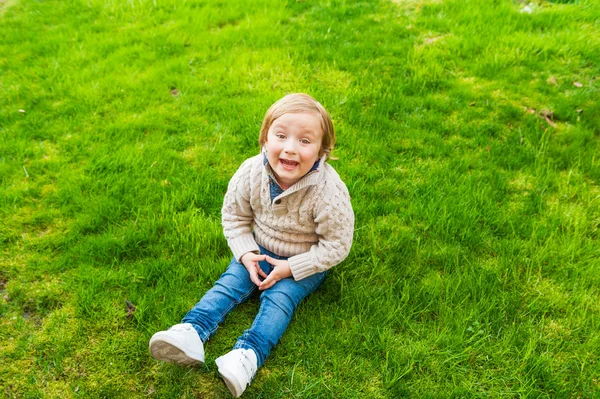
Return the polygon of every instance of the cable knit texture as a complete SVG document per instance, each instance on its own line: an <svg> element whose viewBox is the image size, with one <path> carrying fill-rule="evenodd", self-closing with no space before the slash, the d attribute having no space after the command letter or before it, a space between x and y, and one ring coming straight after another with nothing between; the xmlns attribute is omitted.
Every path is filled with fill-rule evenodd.
<svg viewBox="0 0 600 399"><path fill-rule="evenodd" d="M263 165L263 155L260 154L245 161L236 172L229 183L222 210L222 225L230 248L238 261L246 252L259 252L258 244L278 255L287 257L294 279L300 280L316 273L324 271L342 262L348 255L352 244L354 225L354 216L347 188L333 167L326 162L324 155L318 167L271 201L269 176L274 176L269 164Z"/></svg>

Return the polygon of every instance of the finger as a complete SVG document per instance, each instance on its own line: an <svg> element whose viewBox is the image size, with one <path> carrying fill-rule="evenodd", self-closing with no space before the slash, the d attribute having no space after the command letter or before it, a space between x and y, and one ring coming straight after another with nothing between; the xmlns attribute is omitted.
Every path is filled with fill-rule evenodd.
<svg viewBox="0 0 600 399"><path fill-rule="evenodd" d="M264 280L259 287L259 290L263 291L268 289L272 287L277 281L278 280L272 279L266 279L268 280Z"/></svg>
<svg viewBox="0 0 600 399"><path fill-rule="evenodd" d="M273 280L273 276L271 275L266 278L266 279L262 281L258 288L260 289L258 290L262 290L266 289L265 287Z"/></svg>
<svg viewBox="0 0 600 399"><path fill-rule="evenodd" d="M263 254L256 254L252 252L248 252L240 259L243 261L252 261L250 262L257 261L261 261L265 259L265 255Z"/></svg>
<svg viewBox="0 0 600 399"><path fill-rule="evenodd" d="M262 277L266 279L268 276L260 267L257 263L256 267L257 273Z"/></svg>
<svg viewBox="0 0 600 399"><path fill-rule="evenodd" d="M254 254L252 258L252 260L257 262L265 260L266 256L267 255L260 254L262 255L258 255Z"/></svg>
<svg viewBox="0 0 600 399"><path fill-rule="evenodd" d="M268 277L267 279L263 280L260 286L259 285L259 289L264 290L269 288L273 286L276 282L280 280L279 276L277 274L275 269Z"/></svg>
<svg viewBox="0 0 600 399"><path fill-rule="evenodd" d="M256 285L259 286L261 285L261 282L257 275L256 271L249 271L251 281Z"/></svg>
<svg viewBox="0 0 600 399"><path fill-rule="evenodd" d="M282 261L269 257L271 256L265 255L266 256L265 260L270 264L274 266L276 266Z"/></svg>

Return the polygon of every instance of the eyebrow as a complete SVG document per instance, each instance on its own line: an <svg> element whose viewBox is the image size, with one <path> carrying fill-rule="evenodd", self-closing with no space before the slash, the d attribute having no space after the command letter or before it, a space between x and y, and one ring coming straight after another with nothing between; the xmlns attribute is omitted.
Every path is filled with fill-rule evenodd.
<svg viewBox="0 0 600 399"><path fill-rule="evenodd" d="M300 132L300 134L309 134L313 136L317 136L316 132L313 131L313 130L306 128L307 129L302 129ZM274 123L270 126L273 128L283 127L287 127L287 124L283 123L281 123L277 120L273 122Z"/></svg>

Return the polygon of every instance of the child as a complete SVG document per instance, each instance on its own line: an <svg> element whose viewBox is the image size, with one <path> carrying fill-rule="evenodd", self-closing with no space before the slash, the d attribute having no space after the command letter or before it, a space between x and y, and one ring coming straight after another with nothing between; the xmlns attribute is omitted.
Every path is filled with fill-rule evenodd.
<svg viewBox="0 0 600 399"><path fill-rule="evenodd" d="M187 314L180 323L153 335L149 344L151 354L157 359L182 365L204 363L204 345L215 332L218 326L235 306L249 298L257 290L261 291L259 311L251 327L240 336L232 351L216 359L218 370L232 394L237 398L241 395L286 329L299 303L322 284L328 269L345 260L351 248L354 225L354 217L347 188L333 168L326 162L335 144L335 136L331 118L321 104L306 94L289 94L273 104L266 113L260 132L259 143L262 149L260 154L246 160L236 172L229 183L222 210L222 222L224 233L234 257L227 269L215 284Z"/></svg>

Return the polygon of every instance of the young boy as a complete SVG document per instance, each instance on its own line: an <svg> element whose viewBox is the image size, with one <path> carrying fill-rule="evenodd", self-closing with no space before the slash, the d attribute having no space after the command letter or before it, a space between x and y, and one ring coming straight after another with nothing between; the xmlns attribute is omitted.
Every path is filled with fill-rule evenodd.
<svg viewBox="0 0 600 399"><path fill-rule="evenodd" d="M181 323L153 335L149 344L151 354L157 359L182 365L191 365L204 362L204 345L230 311L257 291L261 291L259 311L251 327L240 336L232 351L216 359L219 373L234 396L239 398L286 329L299 303L322 284L327 270L344 260L350 251L354 227L354 217L347 188L333 168L326 162L335 144L335 135L331 118L321 104L306 94L289 94L273 104L266 113L260 132L261 153L245 161L236 172L229 183L222 210L222 224L233 258L226 271L215 284L186 315Z"/></svg>

